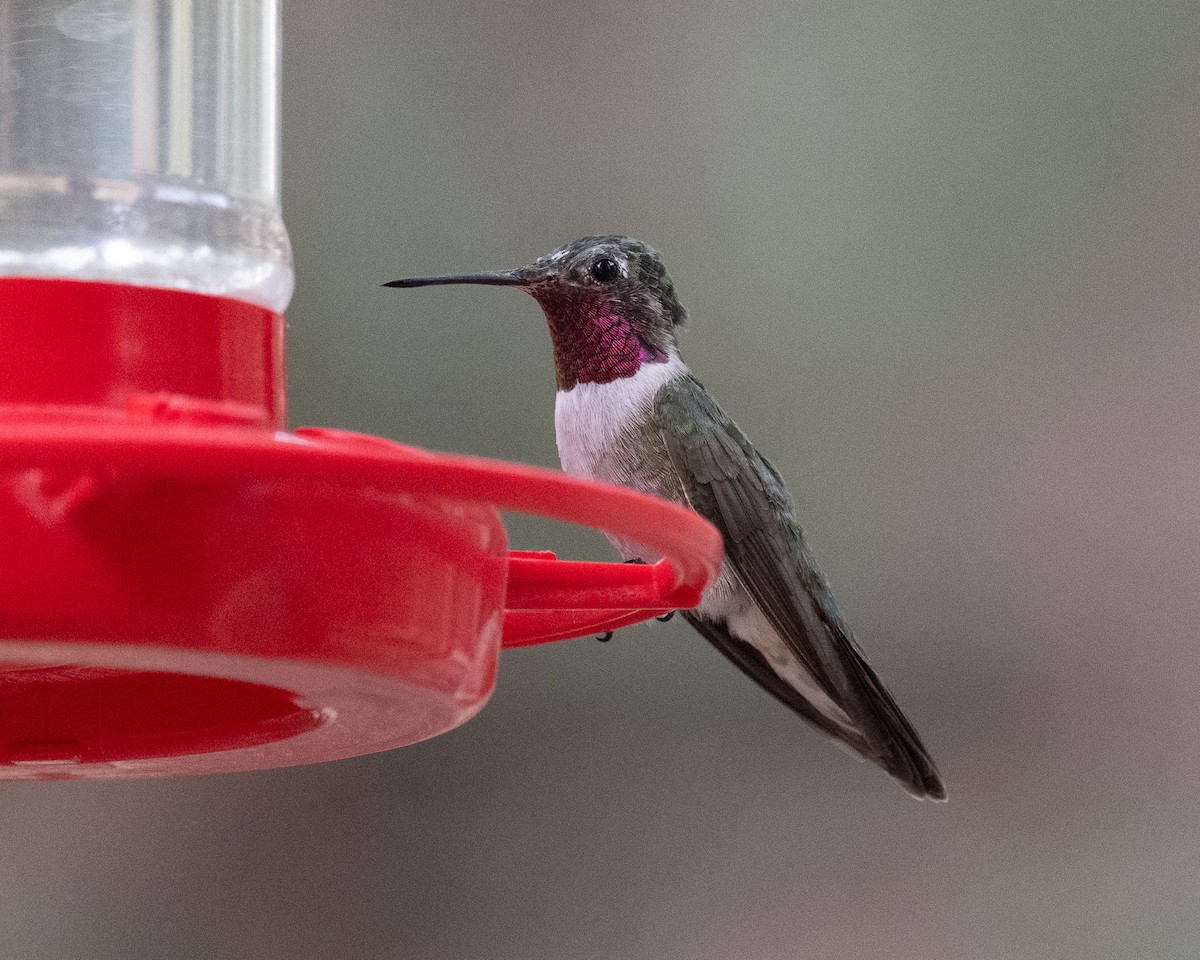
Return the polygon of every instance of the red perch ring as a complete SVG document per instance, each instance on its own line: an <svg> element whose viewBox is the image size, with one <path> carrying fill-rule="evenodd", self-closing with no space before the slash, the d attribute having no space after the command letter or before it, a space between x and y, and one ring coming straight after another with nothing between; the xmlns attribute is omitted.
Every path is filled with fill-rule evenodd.
<svg viewBox="0 0 1200 960"><path fill-rule="evenodd" d="M695 604L716 575L722 546L716 530L692 512L629 490L582 481L551 471L467 457L439 455L371 437L325 429L284 430L283 318L259 307L197 294L90 282L0 278L0 583L0 779L109 778L259 769L348 757L410 744L458 726L481 709L494 687L500 648L597 633ZM547 553L509 551L498 509L534 513L598 528L642 542L665 558L651 566L560 561Z"/></svg>

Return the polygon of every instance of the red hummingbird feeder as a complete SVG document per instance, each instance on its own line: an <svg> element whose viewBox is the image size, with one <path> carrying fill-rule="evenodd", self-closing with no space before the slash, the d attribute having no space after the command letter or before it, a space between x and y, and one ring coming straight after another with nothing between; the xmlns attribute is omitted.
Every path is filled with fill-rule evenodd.
<svg viewBox="0 0 1200 960"><path fill-rule="evenodd" d="M695 514L646 496L536 468L424 451L376 438L331 429L286 429L283 313L292 287L291 257L278 202L278 0L194 5L174 16L162 5L135 5L121 15L104 6L76 3L51 14L36 0L14 0L14 15L0 20L0 77L14 78L0 135L0 707L0 779L113 778L258 769L336 759L410 744L458 726L481 709L495 685L500 649L607 631L696 603L717 572L721 547L718 532ZM509 551L500 509L544 515L637 539L664 557L650 566L556 560L552 553ZM70 60L86 96L64 97L57 65Z"/></svg>

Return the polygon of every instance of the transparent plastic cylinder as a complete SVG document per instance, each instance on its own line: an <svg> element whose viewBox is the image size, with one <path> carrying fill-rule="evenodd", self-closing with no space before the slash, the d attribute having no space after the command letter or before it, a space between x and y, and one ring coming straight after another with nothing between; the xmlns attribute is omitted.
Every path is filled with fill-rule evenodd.
<svg viewBox="0 0 1200 960"><path fill-rule="evenodd" d="M60 277L174 288L235 298L283 312L292 294L294 275L279 199L279 0L0 0L0 276Z"/></svg>

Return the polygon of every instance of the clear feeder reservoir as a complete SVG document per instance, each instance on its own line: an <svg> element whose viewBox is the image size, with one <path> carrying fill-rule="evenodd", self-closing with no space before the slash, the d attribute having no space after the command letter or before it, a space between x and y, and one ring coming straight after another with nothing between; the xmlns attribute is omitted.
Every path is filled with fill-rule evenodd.
<svg viewBox="0 0 1200 960"><path fill-rule="evenodd" d="M282 312L290 299L295 279L279 202L279 0L79 0L73 3L8 0L0 4L0 276L61 277L180 289L234 298Z"/></svg>

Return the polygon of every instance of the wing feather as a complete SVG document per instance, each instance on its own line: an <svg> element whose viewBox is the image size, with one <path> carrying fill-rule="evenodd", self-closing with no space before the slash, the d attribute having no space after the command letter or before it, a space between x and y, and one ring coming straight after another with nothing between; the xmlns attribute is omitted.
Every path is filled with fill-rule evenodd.
<svg viewBox="0 0 1200 960"><path fill-rule="evenodd" d="M668 383L656 395L654 412L668 455L681 478L689 504L717 526L725 540L727 566L761 609L768 621L829 697L843 709L862 736L862 742L850 744L877 761L920 796L944 797L944 786L920 738L860 652L828 586L815 565L782 478L693 377L685 375ZM828 726L812 719L813 708L802 709L778 689L783 680L763 676L764 669L774 675L763 659L731 645L728 637L696 627L761 684L819 726Z"/></svg>

